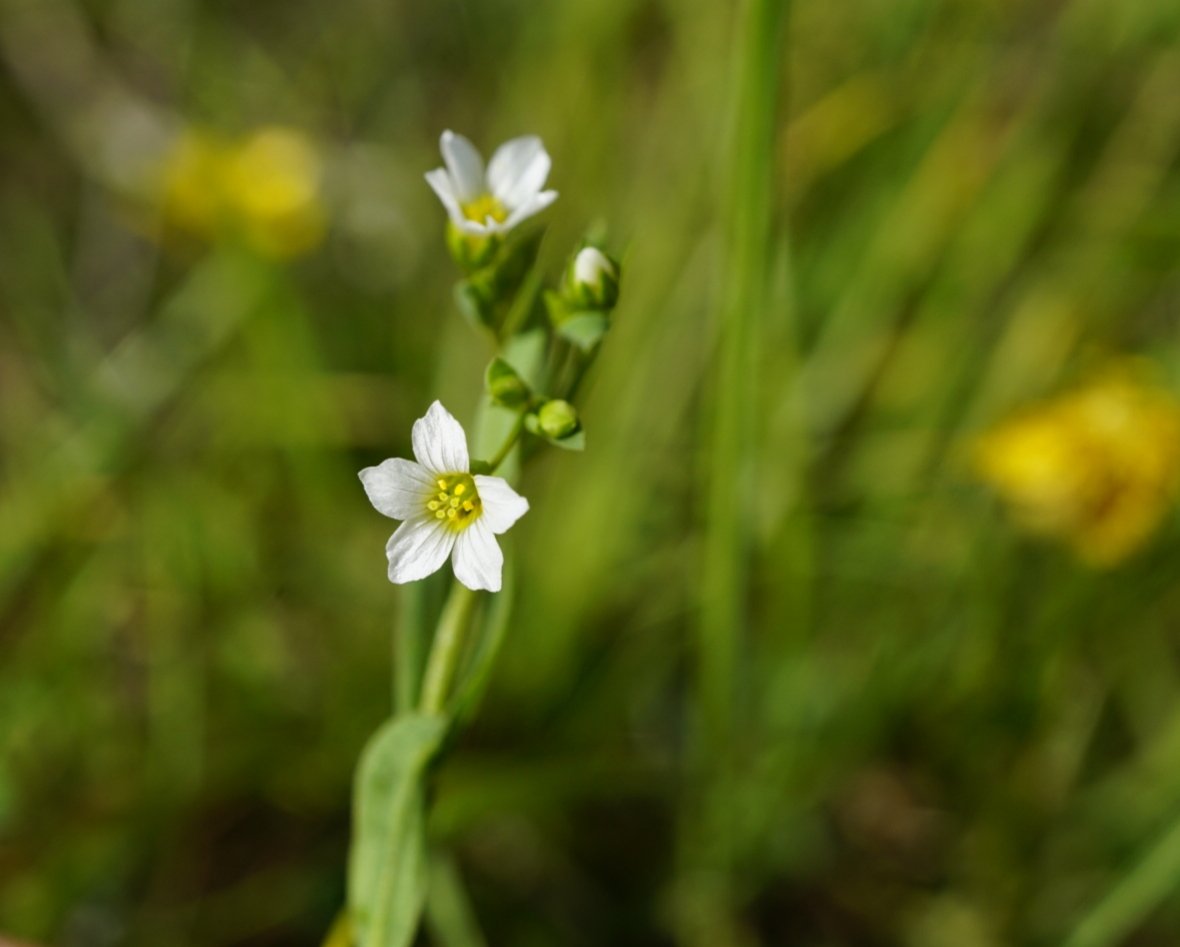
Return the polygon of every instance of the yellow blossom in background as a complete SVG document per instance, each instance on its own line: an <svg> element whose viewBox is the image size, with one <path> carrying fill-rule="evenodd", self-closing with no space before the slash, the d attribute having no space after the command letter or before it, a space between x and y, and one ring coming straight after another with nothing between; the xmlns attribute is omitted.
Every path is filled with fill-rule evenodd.
<svg viewBox="0 0 1180 947"><path fill-rule="evenodd" d="M204 239L212 239L222 225L223 211L220 180L225 157L226 146L213 136L197 130L187 130L178 136L160 167L157 200L168 228Z"/></svg>
<svg viewBox="0 0 1180 947"><path fill-rule="evenodd" d="M290 129L266 128L255 132L229 153L226 160L223 183L226 202L250 244L270 255L284 257L306 252L319 243L324 231L324 216L320 197L321 165L316 151L305 137Z"/></svg>
<svg viewBox="0 0 1180 947"><path fill-rule="evenodd" d="M1021 413L981 436L973 447L975 471L1008 503L1015 519L1031 532L1067 541L1083 560L1096 567L1112 567L1138 549L1151 536L1170 507L1180 481L1180 406L1169 393L1142 380L1131 365L1120 365L1082 387Z"/></svg>
<svg viewBox="0 0 1180 947"><path fill-rule="evenodd" d="M156 197L167 230L206 240L235 235L259 253L276 258L293 257L315 248L325 232L325 214L321 196L322 165L315 148L303 134L291 129L267 126L237 141L227 141L203 131L184 131L162 163Z"/></svg>

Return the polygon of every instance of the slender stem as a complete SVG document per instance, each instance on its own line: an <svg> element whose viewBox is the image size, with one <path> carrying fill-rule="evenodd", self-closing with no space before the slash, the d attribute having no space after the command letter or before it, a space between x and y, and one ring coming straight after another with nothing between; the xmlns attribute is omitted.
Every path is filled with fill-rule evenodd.
<svg viewBox="0 0 1180 947"><path fill-rule="evenodd" d="M752 492L757 431L754 421L758 394L756 364L763 329L771 240L777 100L782 66L781 42L787 5L785 0L748 0L743 6L738 42L733 144L730 159L730 193L724 205L726 288L718 310L718 363L712 391L713 414L710 435L709 471L699 647L701 716L706 745L720 751L730 744L737 683L738 657L747 622L745 591L751 530L746 507Z"/></svg>
<svg viewBox="0 0 1180 947"><path fill-rule="evenodd" d="M438 623L434 641L424 676L420 709L422 713L434 715L442 714L445 708L447 695L459 665L465 642L465 633L476 598L475 593L456 581L452 586Z"/></svg>
<svg viewBox="0 0 1180 947"><path fill-rule="evenodd" d="M739 739L742 660L751 644L747 601L752 543L749 497L756 495L757 482L759 382L757 368L765 331L772 239L778 99L785 58L782 47L788 0L744 0L739 13L727 175L729 186L722 203L724 288L716 313L716 366L711 388L711 423L708 432L708 475L697 647L697 764L701 775L681 830L697 899L695 920L685 917L679 939L689 946L732 947L745 941L734 905L736 897L734 875L738 855L732 803Z"/></svg>
<svg viewBox="0 0 1180 947"><path fill-rule="evenodd" d="M1180 820L1167 829L1139 863L1127 873L1111 891L1091 909L1066 942L1066 947L1106 947L1123 942L1124 937L1153 909L1180 890Z"/></svg>
<svg viewBox="0 0 1180 947"><path fill-rule="evenodd" d="M488 463L490 471L494 473L505 460L521 434L524 420L524 413L522 410L518 415L505 441L492 459Z"/></svg>

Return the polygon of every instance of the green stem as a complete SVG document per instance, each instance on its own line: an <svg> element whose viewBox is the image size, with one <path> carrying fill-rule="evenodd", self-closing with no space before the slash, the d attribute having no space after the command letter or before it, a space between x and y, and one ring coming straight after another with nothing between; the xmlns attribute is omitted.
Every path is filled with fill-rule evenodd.
<svg viewBox="0 0 1180 947"><path fill-rule="evenodd" d="M524 420L524 413L522 410L518 415L505 441L492 459L488 462L489 472L494 473L505 460L521 434Z"/></svg>
<svg viewBox="0 0 1180 947"><path fill-rule="evenodd" d="M458 668L465 643L465 633L476 598L475 593L455 580L452 586L438 623L434 641L424 676L420 709L423 714L440 715L445 709L447 695Z"/></svg>
<svg viewBox="0 0 1180 947"><path fill-rule="evenodd" d="M753 463L756 453L757 358L763 329L771 241L777 98L782 65L780 45L786 10L785 0L746 0L739 36L733 145L728 178L732 188L724 204L727 287L717 314L718 364L712 392L714 413L712 420L699 649L701 711L706 745L719 749L729 745L736 692L738 653L747 621L745 593L751 532L747 506L753 491Z"/></svg>
<svg viewBox="0 0 1180 947"><path fill-rule="evenodd" d="M737 768L736 749L742 730L738 722L741 662L750 637L747 597L751 571L752 532L748 498L757 494L759 382L757 369L765 334L773 224L776 141L779 89L785 63L782 47L788 0L744 0L738 22L729 158L724 179L730 184L720 206L723 234L722 268L726 283L716 313L716 367L711 389L713 414L708 432L708 475L697 647L697 764L701 774L680 830L696 901L692 915L682 919L680 937L684 944L725 947L746 942L734 905L736 897L733 875L737 858L732 800Z"/></svg>

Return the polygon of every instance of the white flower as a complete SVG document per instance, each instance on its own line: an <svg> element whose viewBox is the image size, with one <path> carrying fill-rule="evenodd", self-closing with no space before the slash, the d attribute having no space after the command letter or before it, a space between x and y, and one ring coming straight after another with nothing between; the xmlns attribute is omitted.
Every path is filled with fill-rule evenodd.
<svg viewBox="0 0 1180 947"><path fill-rule="evenodd" d="M468 139L448 130L441 135L440 147L446 167L434 169L425 175L427 181L441 200L455 226L465 233L476 235L504 233L526 218L548 207L558 196L556 191L543 189L552 161L537 136L522 136L506 142L496 150L486 170L481 156Z"/></svg>
<svg viewBox="0 0 1180 947"><path fill-rule="evenodd" d="M417 462L394 457L358 473L371 503L382 514L403 520L386 545L389 581L403 583L419 580L437 571L451 555L456 578L470 589L497 592L501 587L503 555L494 537L508 530L530 507L503 478L471 474L465 434L460 423L436 400L412 428L412 449Z"/></svg>

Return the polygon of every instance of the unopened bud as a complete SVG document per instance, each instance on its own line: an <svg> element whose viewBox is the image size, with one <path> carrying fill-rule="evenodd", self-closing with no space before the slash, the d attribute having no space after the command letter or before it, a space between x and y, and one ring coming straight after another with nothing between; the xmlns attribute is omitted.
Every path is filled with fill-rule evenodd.
<svg viewBox="0 0 1180 947"><path fill-rule="evenodd" d="M537 416L538 425L541 431L545 436L554 440L560 440L573 434L579 429L580 425L576 410L569 402L559 399L547 401L540 409Z"/></svg>
<svg viewBox="0 0 1180 947"><path fill-rule="evenodd" d="M570 268L569 280L573 302L579 306L597 309L610 309L616 304L618 296L619 269L617 264L597 247L587 246L577 253Z"/></svg>

